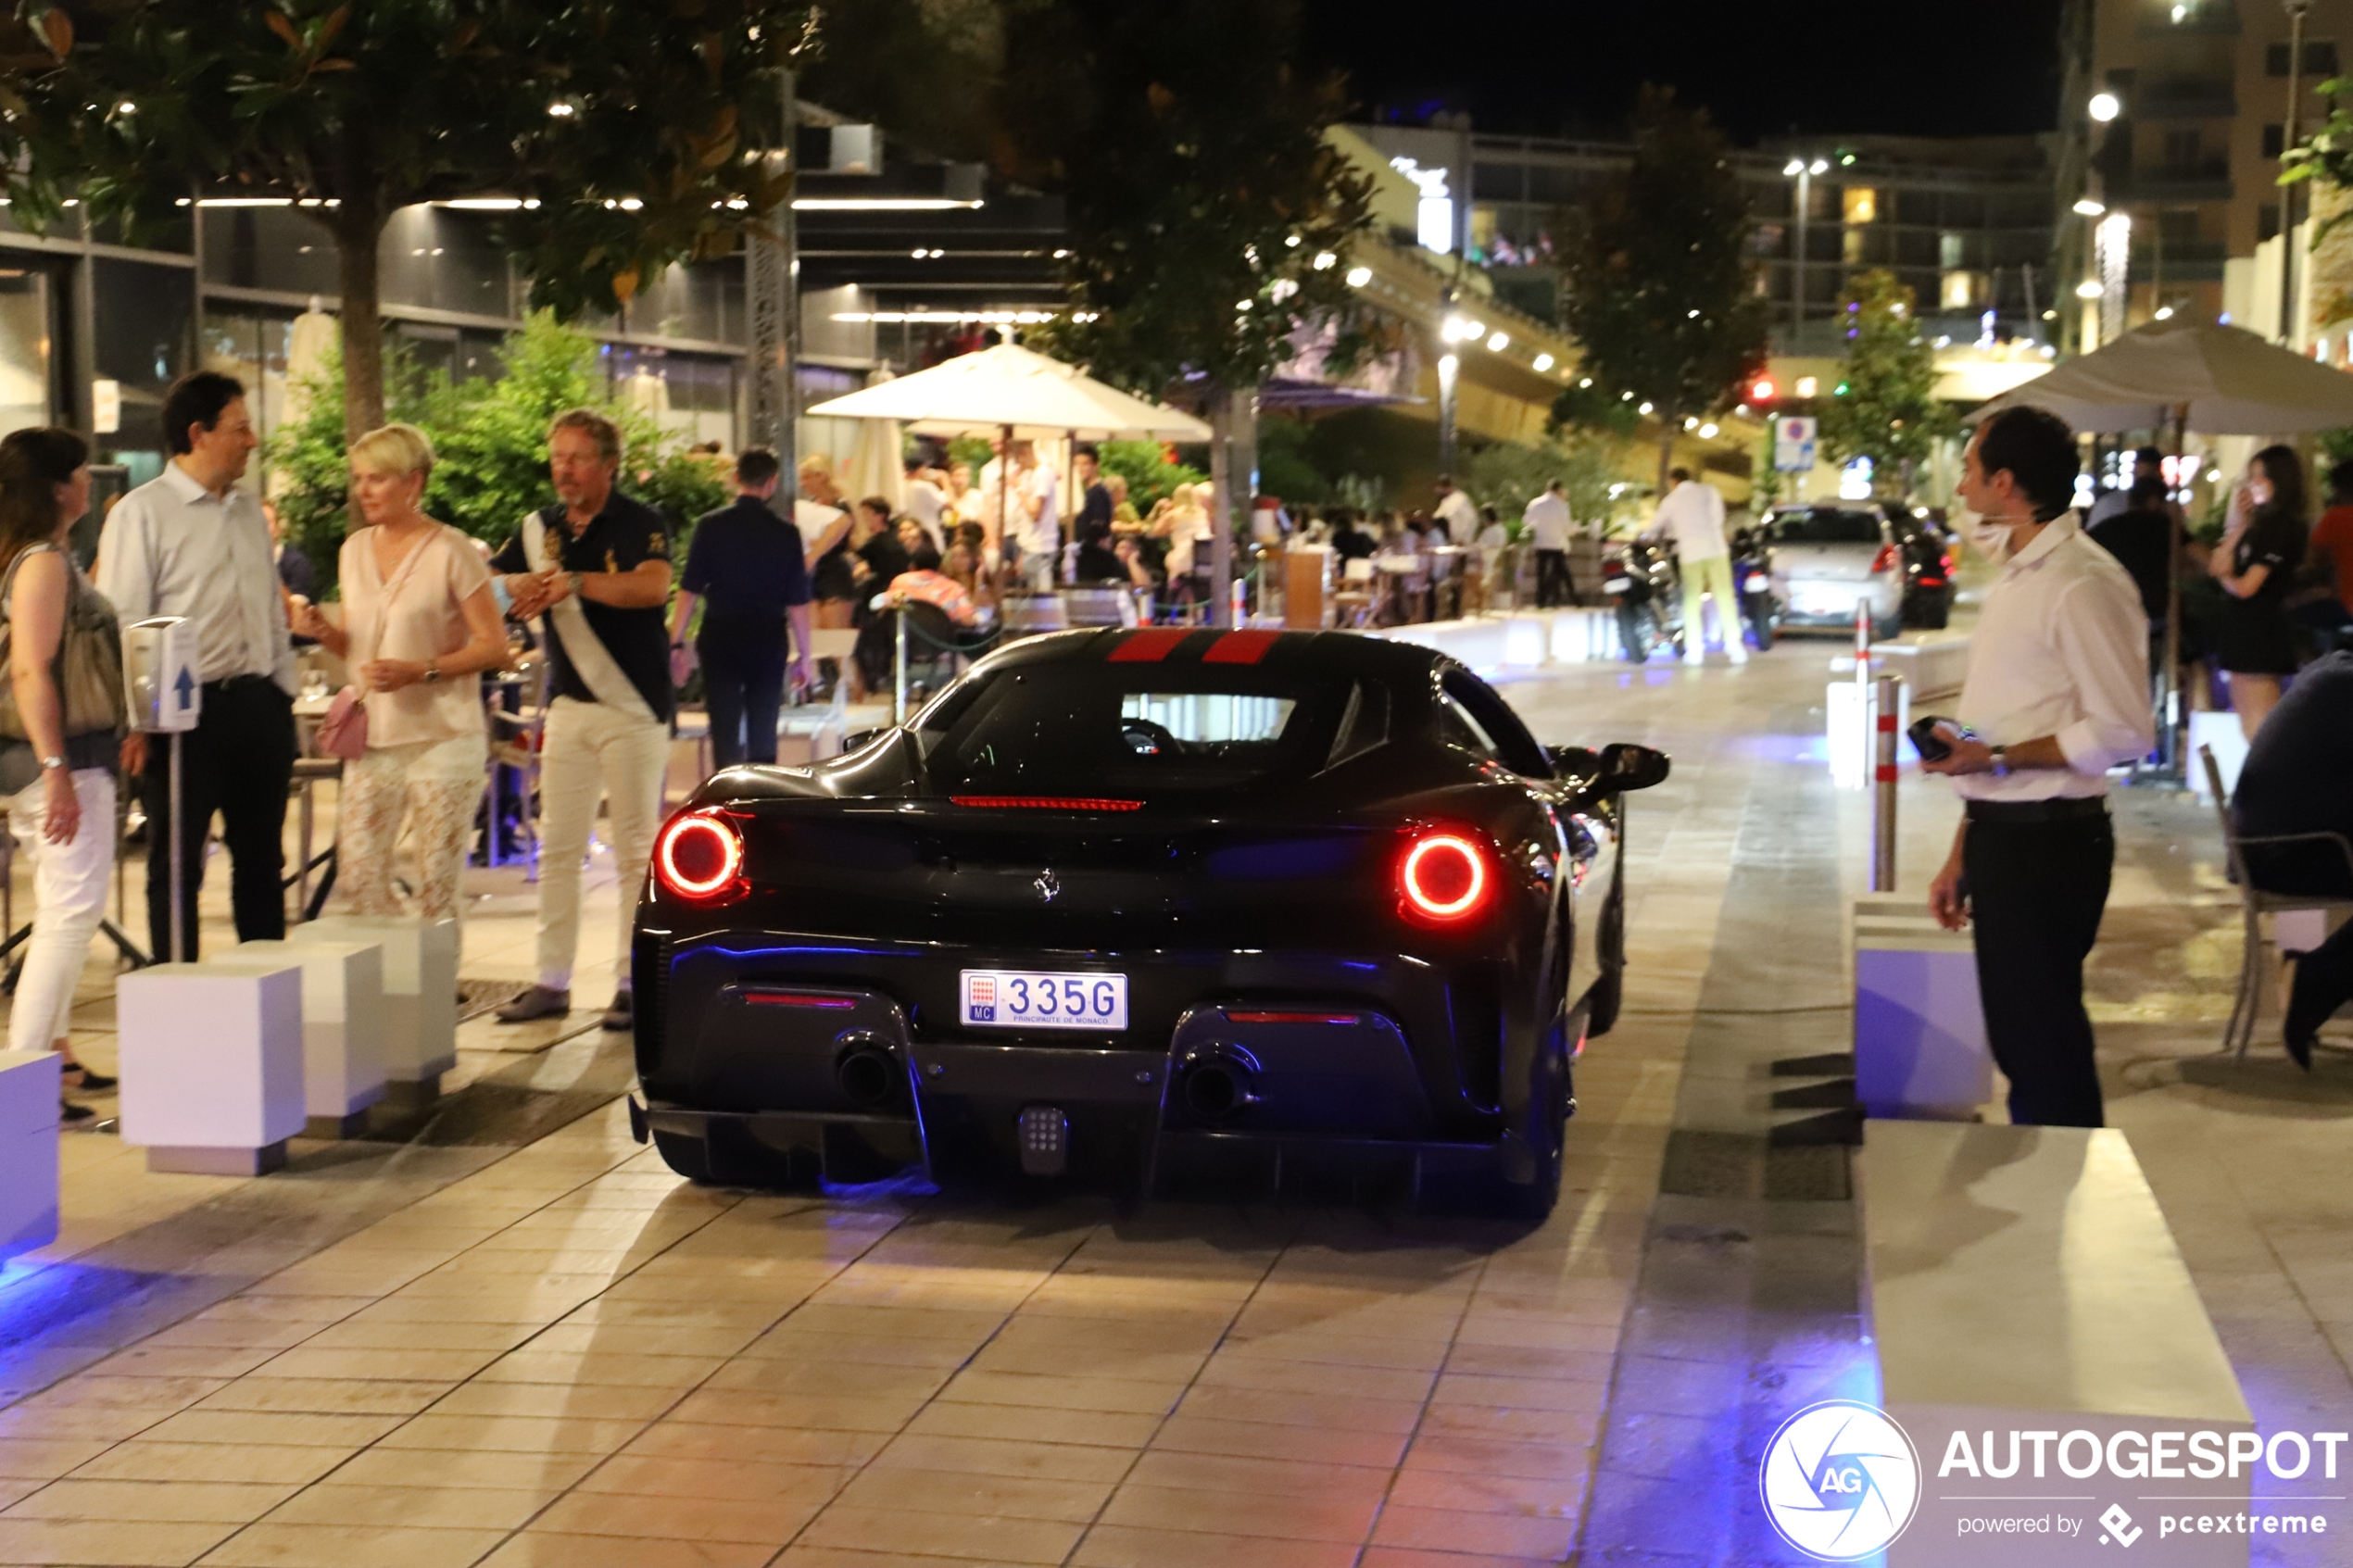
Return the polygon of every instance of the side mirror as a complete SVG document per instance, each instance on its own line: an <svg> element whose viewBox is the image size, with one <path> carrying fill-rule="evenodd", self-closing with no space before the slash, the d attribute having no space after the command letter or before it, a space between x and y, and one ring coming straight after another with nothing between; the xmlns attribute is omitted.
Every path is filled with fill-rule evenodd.
<svg viewBox="0 0 2353 1568"><path fill-rule="evenodd" d="M1628 743L1616 743L1604 748L1600 757L1602 782L1614 792L1645 789L1665 782L1671 772L1671 759L1667 754L1649 746Z"/></svg>
<svg viewBox="0 0 2353 1568"><path fill-rule="evenodd" d="M1559 746L1546 748L1546 753L1558 774L1589 778L1599 776L1603 763L1601 754L1582 746Z"/></svg>

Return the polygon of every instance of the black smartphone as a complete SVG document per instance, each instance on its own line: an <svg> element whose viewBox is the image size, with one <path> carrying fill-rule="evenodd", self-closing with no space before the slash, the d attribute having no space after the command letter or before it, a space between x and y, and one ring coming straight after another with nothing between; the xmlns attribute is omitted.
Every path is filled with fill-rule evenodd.
<svg viewBox="0 0 2353 1568"><path fill-rule="evenodd" d="M1906 732L1919 757L1925 761L1935 761L1944 759L1951 755L1952 747L1937 729L1938 724L1953 722L1935 715L1927 715L1915 720Z"/></svg>

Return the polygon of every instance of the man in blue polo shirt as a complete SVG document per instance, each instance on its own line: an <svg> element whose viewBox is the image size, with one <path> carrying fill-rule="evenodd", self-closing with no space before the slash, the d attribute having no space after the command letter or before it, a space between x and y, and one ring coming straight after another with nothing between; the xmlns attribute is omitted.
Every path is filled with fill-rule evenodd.
<svg viewBox="0 0 2353 1568"><path fill-rule="evenodd" d="M698 521L670 624L673 676L682 685L696 659L703 669L714 767L724 769L740 762L774 763L777 757L778 717L786 672L787 619L792 632L793 673L803 686L810 683L811 594L799 532L770 508L780 482L780 464L774 451L758 446L741 453L736 467L738 494L735 502ZM699 598L703 621L690 653L685 638Z"/></svg>
<svg viewBox="0 0 2353 1568"><path fill-rule="evenodd" d="M552 675L540 753L541 849L536 985L497 1011L500 1022L518 1022L567 1013L580 927L582 869L600 795L609 810L609 838L618 872L617 989L601 1022L609 1031L631 1028L634 1010L629 966L636 890L644 880L660 820L673 702L663 619L673 583L671 530L662 513L614 489L622 456L621 433L610 419L583 408L558 416L548 436L550 473L559 502L531 514L492 562L518 619L541 618Z"/></svg>

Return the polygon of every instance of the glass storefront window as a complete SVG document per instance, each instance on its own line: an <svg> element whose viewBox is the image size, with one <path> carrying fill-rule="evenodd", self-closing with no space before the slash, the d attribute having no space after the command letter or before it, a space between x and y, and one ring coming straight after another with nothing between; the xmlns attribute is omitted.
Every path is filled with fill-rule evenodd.
<svg viewBox="0 0 2353 1568"><path fill-rule="evenodd" d="M164 454L159 406L164 389L187 368L194 282L188 270L98 256L90 261L96 301L93 365L97 376L116 381L120 386L120 426L112 436L100 436L101 450L132 466L135 475L151 463L153 472L159 472Z"/></svg>
<svg viewBox="0 0 2353 1568"><path fill-rule="evenodd" d="M51 398L53 340L49 279L45 271L34 267L0 268L0 434L52 422Z"/></svg>

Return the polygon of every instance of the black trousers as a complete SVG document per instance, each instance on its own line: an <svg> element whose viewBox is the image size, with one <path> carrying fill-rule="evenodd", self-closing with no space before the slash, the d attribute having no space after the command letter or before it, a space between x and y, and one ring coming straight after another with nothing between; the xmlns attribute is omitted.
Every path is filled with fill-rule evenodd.
<svg viewBox="0 0 2353 1568"><path fill-rule="evenodd" d="M2083 965L2096 937L2109 887L2114 852L2113 826L2104 815L2042 822L1969 820L1963 846L1982 1003L1992 1056L2010 1082L2009 1112L2014 1123L2092 1127L2103 1125L2103 1102L2095 1060L2094 1034L2082 999Z"/></svg>
<svg viewBox="0 0 2353 1568"><path fill-rule="evenodd" d="M203 686L201 722L181 739L183 764L182 834L185 960L198 958L197 899L205 870L204 846L216 811L232 864L232 906L238 940L281 939L285 934L283 837L296 743L291 696L267 677L244 677ZM152 950L158 962L170 957L170 855L163 851L170 820L170 736L149 735L142 797L150 826L146 882Z"/></svg>
<svg viewBox="0 0 2353 1568"><path fill-rule="evenodd" d="M696 645L704 677L714 767L722 769L742 762L774 763L777 757L778 722L786 665L786 640L782 621L772 626L705 628Z"/></svg>
<svg viewBox="0 0 2353 1568"><path fill-rule="evenodd" d="M1541 608L1570 604L1574 598L1574 588L1567 550L1539 549L1536 553L1537 574L1536 592L1537 607Z"/></svg>

